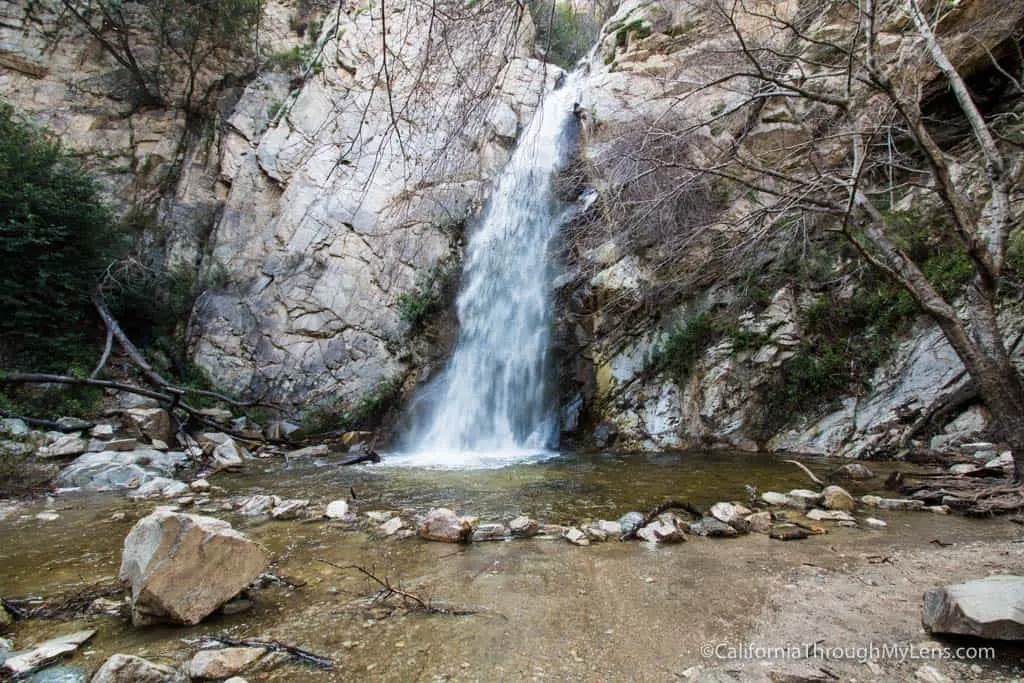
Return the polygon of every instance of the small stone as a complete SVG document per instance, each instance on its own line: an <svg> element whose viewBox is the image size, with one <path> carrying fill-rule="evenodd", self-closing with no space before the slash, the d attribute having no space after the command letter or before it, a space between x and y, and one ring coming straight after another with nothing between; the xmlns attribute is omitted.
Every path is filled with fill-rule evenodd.
<svg viewBox="0 0 1024 683"><path fill-rule="evenodd" d="M653 533L656 543L669 544L684 542L686 538L677 526L663 521L658 521L646 526L643 530L650 529Z"/></svg>
<svg viewBox="0 0 1024 683"><path fill-rule="evenodd" d="M710 510L710 514L718 520L730 525L737 521L751 514L751 510L743 506L728 502L720 502L713 505Z"/></svg>
<svg viewBox="0 0 1024 683"><path fill-rule="evenodd" d="M616 521L601 520L596 523L597 527L610 537L617 537L622 535L622 526Z"/></svg>
<svg viewBox="0 0 1024 683"><path fill-rule="evenodd" d="M802 509L804 506L787 495L781 493L770 491L766 491L761 494L761 500L765 503L772 506L789 507L797 507Z"/></svg>
<svg viewBox="0 0 1024 683"><path fill-rule="evenodd" d="M381 524L392 518L395 514L391 511L369 511L364 513L369 521L376 524Z"/></svg>
<svg viewBox="0 0 1024 683"><path fill-rule="evenodd" d="M61 517L58 513L50 511L45 511L34 515L37 520L49 522L53 521L57 521Z"/></svg>
<svg viewBox="0 0 1024 683"><path fill-rule="evenodd" d="M534 520L526 516L518 516L509 523L510 534L515 537L524 538L532 537L538 533L539 529L539 524Z"/></svg>
<svg viewBox="0 0 1024 683"><path fill-rule="evenodd" d="M880 509L910 511L914 511L923 509L925 505L923 501L910 499L879 499L877 505Z"/></svg>
<svg viewBox="0 0 1024 683"><path fill-rule="evenodd" d="M151 442L150 447L156 450L161 451L168 451L169 447L167 443L159 439L152 439Z"/></svg>
<svg viewBox="0 0 1024 683"><path fill-rule="evenodd" d="M81 431L91 429L95 423L76 417L65 416L67 417L60 417L56 422L57 428L62 431L66 432Z"/></svg>
<svg viewBox="0 0 1024 683"><path fill-rule="evenodd" d="M455 543L465 543L469 541L473 530L472 525L467 521L457 516L452 510L445 508L437 508L430 511L419 529L419 535L426 540Z"/></svg>
<svg viewBox="0 0 1024 683"><path fill-rule="evenodd" d="M856 505L855 500L851 494L844 489L838 486L831 485L824 488L822 494L824 507L829 510L851 512L855 509Z"/></svg>
<svg viewBox="0 0 1024 683"><path fill-rule="evenodd" d="M852 522L856 520L850 513L842 510L830 510L826 511L818 509L812 509L806 513L807 518L816 521Z"/></svg>
<svg viewBox="0 0 1024 683"><path fill-rule="evenodd" d="M404 522L400 517L392 517L378 527L378 532L385 536L392 536L406 526Z"/></svg>
<svg viewBox="0 0 1024 683"><path fill-rule="evenodd" d="M187 672L190 677L204 679L223 679L242 672L257 662L267 651L263 648L241 647L229 647L219 649L199 650L188 664Z"/></svg>
<svg viewBox="0 0 1024 683"><path fill-rule="evenodd" d="M589 546L590 542L585 533L577 527L570 527L565 533L565 538L571 543L578 546Z"/></svg>
<svg viewBox="0 0 1024 683"><path fill-rule="evenodd" d="M121 654L116 654L109 657L91 679L91 683L176 683L186 681L185 676L180 672L165 666L158 665L136 656Z"/></svg>
<svg viewBox="0 0 1024 683"><path fill-rule="evenodd" d="M339 499L328 504L325 511L325 516L330 519L340 519L345 517L349 512L349 506L346 500Z"/></svg>
<svg viewBox="0 0 1024 683"><path fill-rule="evenodd" d="M807 530L794 526L774 526L769 534L770 538L783 541L800 540L807 538L811 533Z"/></svg>
<svg viewBox="0 0 1024 683"><path fill-rule="evenodd" d="M948 471L952 474L957 475L962 475L971 473L977 471L982 468L978 465L969 463L959 463L951 466Z"/></svg>
<svg viewBox="0 0 1024 683"><path fill-rule="evenodd" d="M863 495L860 500L863 504L869 506L877 507L882 499L880 496L874 495Z"/></svg>
<svg viewBox="0 0 1024 683"><path fill-rule="evenodd" d="M127 452L135 450L139 444L135 438L125 438L123 439L114 439L107 442L103 446L105 450L117 452Z"/></svg>
<svg viewBox="0 0 1024 683"><path fill-rule="evenodd" d="M188 484L180 481L172 481L171 483L166 485L161 491L161 495L166 498L174 498L182 495L190 491Z"/></svg>
<svg viewBox="0 0 1024 683"><path fill-rule="evenodd" d="M205 492L210 490L210 484L208 480L201 478L195 480L189 484L190 490L197 492Z"/></svg>
<svg viewBox="0 0 1024 683"><path fill-rule="evenodd" d="M1014 460L1011 451L1003 451L1001 454L985 463L985 468L1012 468L1014 465Z"/></svg>
<svg viewBox="0 0 1024 683"><path fill-rule="evenodd" d="M940 514L947 515L951 513L951 508L947 505L933 505L931 506L926 506L924 509L935 514Z"/></svg>
<svg viewBox="0 0 1024 683"><path fill-rule="evenodd" d="M111 514L110 520L114 522L122 522L128 520L128 514L123 511L119 511Z"/></svg>
<svg viewBox="0 0 1024 683"><path fill-rule="evenodd" d="M107 440L113 438L115 431L114 425L110 424L99 424L90 429L90 434L94 439Z"/></svg>
<svg viewBox="0 0 1024 683"><path fill-rule="evenodd" d="M833 479L860 480L864 480L872 478L875 474L867 467L859 463L850 463L841 466L829 474L829 477Z"/></svg>
<svg viewBox="0 0 1024 683"><path fill-rule="evenodd" d="M276 496L258 494L250 497L244 500L237 513L243 516L259 516L268 515L273 507L280 502Z"/></svg>
<svg viewBox="0 0 1024 683"><path fill-rule="evenodd" d="M286 453L286 458L326 457L330 454L329 447L324 444L320 444L303 448Z"/></svg>
<svg viewBox="0 0 1024 683"><path fill-rule="evenodd" d="M38 452L39 458L49 459L78 456L87 452L90 443L76 434L63 435L50 445L40 449Z"/></svg>
<svg viewBox="0 0 1024 683"><path fill-rule="evenodd" d="M635 532L643 525L645 518L642 513L633 511L625 514L619 518L618 523L624 535L628 535Z"/></svg>
<svg viewBox="0 0 1024 683"><path fill-rule="evenodd" d="M76 632L46 641L39 645L8 657L3 661L2 670L12 675L24 675L42 668L77 650L79 646L83 644L95 635L95 629Z"/></svg>
<svg viewBox="0 0 1024 683"><path fill-rule="evenodd" d="M803 507L810 507L819 504L823 499L822 493L817 492L805 489L794 489L789 492L788 495L791 499L803 503Z"/></svg>
<svg viewBox="0 0 1024 683"><path fill-rule="evenodd" d="M272 518L276 520L292 520L297 519L300 515L309 505L309 500L305 499L292 499L279 501L270 512Z"/></svg>
<svg viewBox="0 0 1024 683"><path fill-rule="evenodd" d="M735 537L740 533L732 526L712 517L705 517L700 520L689 524L690 533L701 536L710 537Z"/></svg>
<svg viewBox="0 0 1024 683"><path fill-rule="evenodd" d="M887 523L884 521L876 518L868 517L863 520L866 525L873 528L883 528L887 527Z"/></svg>
<svg viewBox="0 0 1024 683"><path fill-rule="evenodd" d="M766 511L749 514L745 519L749 526L749 530L756 533L767 534L771 531L772 521L771 513Z"/></svg>
<svg viewBox="0 0 1024 683"><path fill-rule="evenodd" d="M471 539L473 542L496 541L504 540L509 536L505 526L499 523L486 523L478 526L473 532Z"/></svg>

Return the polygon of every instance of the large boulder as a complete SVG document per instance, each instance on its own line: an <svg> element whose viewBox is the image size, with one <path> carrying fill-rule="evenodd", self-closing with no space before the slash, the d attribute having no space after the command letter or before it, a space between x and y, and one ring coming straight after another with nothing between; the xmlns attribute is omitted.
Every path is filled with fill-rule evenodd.
<svg viewBox="0 0 1024 683"><path fill-rule="evenodd" d="M186 677L180 671L164 666L155 664L137 656L121 654L114 654L94 673L91 683L177 683L187 681Z"/></svg>
<svg viewBox="0 0 1024 683"><path fill-rule="evenodd" d="M173 425L168 411L162 408L135 408L126 410L123 412L138 429L140 433L152 440L157 440L170 443L174 435Z"/></svg>
<svg viewBox="0 0 1024 683"><path fill-rule="evenodd" d="M60 486L77 487L94 491L138 488L156 477L172 475L175 470L187 463L187 457L181 452L164 453L153 449L142 449L129 452L117 452L108 450L97 453L87 453L78 457L60 473L57 481Z"/></svg>
<svg viewBox="0 0 1024 683"><path fill-rule="evenodd" d="M839 486L832 485L824 488L822 492L824 507L829 510L851 512L856 508L856 502L852 495Z"/></svg>
<svg viewBox="0 0 1024 683"><path fill-rule="evenodd" d="M990 577L927 591L924 595L922 622L925 629L932 633L959 634L999 640L1024 640L1024 576L1007 575Z"/></svg>
<svg viewBox="0 0 1024 683"><path fill-rule="evenodd" d="M198 651L188 665L188 675L194 679L224 679L243 672L257 662L268 651L264 648L252 647L229 647L225 648L202 650Z"/></svg>
<svg viewBox="0 0 1024 683"><path fill-rule="evenodd" d="M136 626L164 622L196 624L249 585L266 566L267 559L262 548L231 527L227 522L208 517L159 510L138 521L125 540L119 577L131 590L132 621Z"/></svg>

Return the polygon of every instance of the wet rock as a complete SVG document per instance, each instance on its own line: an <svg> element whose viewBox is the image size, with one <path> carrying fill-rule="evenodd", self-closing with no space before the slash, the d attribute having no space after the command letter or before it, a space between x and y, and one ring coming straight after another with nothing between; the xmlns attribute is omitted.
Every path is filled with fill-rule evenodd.
<svg viewBox="0 0 1024 683"><path fill-rule="evenodd" d="M629 512L619 518L618 523L624 535L635 533L643 524L645 520L645 516L643 514L633 511L635 512Z"/></svg>
<svg viewBox="0 0 1024 683"><path fill-rule="evenodd" d="M280 500L273 508L270 513L272 518L276 520L293 520L298 518L301 514L309 505L309 500L303 499L291 499L287 500Z"/></svg>
<svg viewBox="0 0 1024 683"><path fill-rule="evenodd" d="M531 537L537 534L539 529L539 525L537 521L525 516L518 516L509 523L509 529L512 536L522 538L526 538Z"/></svg>
<svg viewBox="0 0 1024 683"><path fill-rule="evenodd" d="M764 511L748 515L745 520L748 524L749 531L757 533L767 534L771 531L772 521L772 517L770 512Z"/></svg>
<svg viewBox="0 0 1024 683"><path fill-rule="evenodd" d="M250 516L254 517L258 516L269 515L272 508L280 504L281 500L276 496L258 494L250 497L244 500L237 513L243 516Z"/></svg>
<svg viewBox="0 0 1024 683"><path fill-rule="evenodd" d="M877 502L877 506L881 509L907 511L914 511L923 509L925 505L923 501L908 499L886 499L882 498Z"/></svg>
<svg viewBox="0 0 1024 683"><path fill-rule="evenodd" d="M622 526L616 521L600 520L596 523L596 527L605 532L610 537L618 537L622 535Z"/></svg>
<svg viewBox="0 0 1024 683"><path fill-rule="evenodd" d="M105 451L100 453L91 453L80 456L62 471L57 478L58 485L66 487L78 487L90 491L100 491L136 488L158 475L137 464L133 454L119 453Z"/></svg>
<svg viewBox="0 0 1024 683"><path fill-rule="evenodd" d="M863 464L857 463L848 463L834 470L829 474L829 478L836 480L852 480L857 481L871 479L874 475L873 471Z"/></svg>
<svg viewBox="0 0 1024 683"><path fill-rule="evenodd" d="M114 437L115 431L114 425L110 424L97 424L90 431L90 436L96 439L103 440L108 440Z"/></svg>
<svg viewBox="0 0 1024 683"><path fill-rule="evenodd" d="M15 676L24 675L45 667L74 652L79 647L95 635L96 630L83 630L46 641L41 644L8 657L4 660L2 670Z"/></svg>
<svg viewBox="0 0 1024 683"><path fill-rule="evenodd" d="M405 527L405 522L399 517L392 517L378 527L378 532L385 536L392 536ZM474 532L474 534L473 540L478 540Z"/></svg>
<svg viewBox="0 0 1024 683"><path fill-rule="evenodd" d="M824 488L822 492L823 503L826 509L839 511L852 512L856 506L856 502L852 495L842 488L838 486L831 485Z"/></svg>
<svg viewBox="0 0 1024 683"><path fill-rule="evenodd" d="M876 495L865 495L860 498L861 503L868 506L877 507L882 498Z"/></svg>
<svg viewBox="0 0 1024 683"><path fill-rule="evenodd" d="M382 524L396 515L393 511L381 510L376 510L374 511L368 511L364 513L369 521L378 524Z"/></svg>
<svg viewBox="0 0 1024 683"><path fill-rule="evenodd" d="M368 431L352 431L342 434L342 442L344 446L351 448L358 445L371 443L373 437L373 433Z"/></svg>
<svg viewBox="0 0 1024 683"><path fill-rule="evenodd" d="M2 604L0 604L0 632L2 632L9 626L13 623L13 618L10 614Z"/></svg>
<svg viewBox="0 0 1024 683"><path fill-rule="evenodd" d="M957 475L969 474L983 468L977 464L967 463L959 463L951 466L948 471L952 474Z"/></svg>
<svg viewBox="0 0 1024 683"><path fill-rule="evenodd" d="M262 648L240 647L229 647L220 649L199 650L186 667L189 677L201 679L223 679L241 673L253 665L266 654L266 649Z"/></svg>
<svg viewBox="0 0 1024 683"><path fill-rule="evenodd" d="M39 449L38 454L40 458L49 459L78 456L87 452L89 444L87 440L76 434L64 435L48 446Z"/></svg>
<svg viewBox="0 0 1024 683"><path fill-rule="evenodd" d="M212 518L160 510L140 520L125 539L119 577L131 590L132 621L137 626L166 621L191 625L199 622L246 587L266 566L267 560L263 550L225 522Z"/></svg>
<svg viewBox="0 0 1024 683"><path fill-rule="evenodd" d="M947 505L934 505L930 506L926 506L924 510L931 512L935 514L940 514L947 515L951 513L951 508Z"/></svg>
<svg viewBox="0 0 1024 683"><path fill-rule="evenodd" d="M993 459L989 460L985 463L985 468L1012 468L1014 464L1014 460L1011 451L1005 451Z"/></svg>
<svg viewBox="0 0 1024 683"><path fill-rule="evenodd" d="M719 520L713 517L705 517L700 520L689 524L689 530L691 534L708 537L734 537L740 533L734 527Z"/></svg>
<svg viewBox="0 0 1024 683"><path fill-rule="evenodd" d="M649 542L668 544L684 542L686 540L682 532L674 524L670 524L662 521L655 521L638 530L637 536Z"/></svg>
<svg viewBox="0 0 1024 683"><path fill-rule="evenodd" d="M1024 640L1024 576L998 575L927 591L924 595L922 621L924 628L931 633L958 634L998 640Z"/></svg>
<svg viewBox="0 0 1024 683"><path fill-rule="evenodd" d="M33 673L26 678L20 679L27 683L88 683L89 679L89 675L85 668L78 666L52 666Z"/></svg>
<svg viewBox="0 0 1024 683"><path fill-rule="evenodd" d="M213 459L215 467L222 469L237 467L242 465L245 453L244 449L240 448L229 435L217 432L199 434L198 442L204 453L208 455Z"/></svg>
<svg viewBox="0 0 1024 683"><path fill-rule="evenodd" d="M582 528L583 530L589 540L600 543L608 541L610 535L600 527L597 523L591 523Z"/></svg>
<svg viewBox="0 0 1024 683"><path fill-rule="evenodd" d="M422 538L433 541L456 543L465 543L469 541L473 530L471 523L456 515L453 511L446 508L438 508L430 511L419 529L419 534Z"/></svg>
<svg viewBox="0 0 1024 683"><path fill-rule="evenodd" d="M330 455L329 447L324 444L311 446L288 452L285 457L290 458L323 457Z"/></svg>
<svg viewBox="0 0 1024 683"><path fill-rule="evenodd" d="M888 526L887 522L876 518L868 517L863 520L866 525L873 528L884 528Z"/></svg>
<svg viewBox="0 0 1024 683"><path fill-rule="evenodd" d="M786 494L771 491L767 491L762 493L760 497L763 502L771 506L804 508L802 504L796 501Z"/></svg>
<svg viewBox="0 0 1024 683"><path fill-rule="evenodd" d="M602 422L593 432L594 443L597 448L602 449L609 447L614 441L618 433L618 429L613 423L607 422Z"/></svg>
<svg viewBox="0 0 1024 683"><path fill-rule="evenodd" d="M3 437L17 440L28 437L31 432L30 428L23 420L15 418L5 418L0 420L0 437Z"/></svg>
<svg viewBox="0 0 1024 683"><path fill-rule="evenodd" d="M814 506L822 502L823 497L822 493L817 492L806 489L793 489L788 494L789 498L802 504L805 508Z"/></svg>
<svg viewBox="0 0 1024 683"><path fill-rule="evenodd" d="M505 540L508 535L507 529L501 523L488 523L479 525L473 532L472 537L472 542L494 541Z"/></svg>
<svg viewBox="0 0 1024 683"><path fill-rule="evenodd" d="M167 442L173 440L174 432L171 419L168 411L162 408L135 408L125 410L124 414L142 435L152 440Z"/></svg>
<svg viewBox="0 0 1024 683"><path fill-rule="evenodd" d="M103 449L107 451L120 452L127 452L134 451L138 446L137 440L133 438L124 438L122 439L113 439L103 444Z"/></svg>
<svg viewBox="0 0 1024 683"><path fill-rule="evenodd" d="M568 541L574 545L581 546L590 546L590 541L582 530L577 527L571 527L565 531L564 536Z"/></svg>
<svg viewBox="0 0 1024 683"><path fill-rule="evenodd" d="M95 423L81 418L68 416L57 418L56 423L57 429L66 432L79 432L91 429Z"/></svg>
<svg viewBox="0 0 1024 683"><path fill-rule="evenodd" d="M770 538L783 541L800 540L807 538L810 534L810 532L802 528L794 526L787 526L779 525L773 527L769 534Z"/></svg>
<svg viewBox="0 0 1024 683"><path fill-rule="evenodd" d="M328 504L325 511L325 517L332 519L340 519L345 517L349 511L349 506L347 501L338 499Z"/></svg>
<svg viewBox="0 0 1024 683"><path fill-rule="evenodd" d="M812 509L806 513L806 517L814 521L855 522L853 515L844 510L828 510Z"/></svg>
<svg viewBox="0 0 1024 683"><path fill-rule="evenodd" d="M189 488L193 491L199 493L209 491L211 487L209 481L205 479L200 478L195 480L189 484Z"/></svg>
<svg viewBox="0 0 1024 683"><path fill-rule="evenodd" d="M156 664L137 656L121 654L116 654L108 658L92 678L90 683L183 683L187 680L183 673L172 668Z"/></svg>
<svg viewBox="0 0 1024 683"><path fill-rule="evenodd" d="M751 514L751 510L743 506L728 502L720 502L713 505L710 510L710 515L722 522L732 525L735 522L743 520L746 516Z"/></svg>

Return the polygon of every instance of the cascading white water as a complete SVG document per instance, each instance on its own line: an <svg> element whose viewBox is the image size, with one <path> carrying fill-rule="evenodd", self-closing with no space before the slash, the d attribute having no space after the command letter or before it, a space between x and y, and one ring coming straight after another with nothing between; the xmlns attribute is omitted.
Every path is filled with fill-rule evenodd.
<svg viewBox="0 0 1024 683"><path fill-rule="evenodd" d="M460 331L455 351L442 375L421 392L414 404L420 414L406 438L404 452L389 460L394 464L449 467L477 467L498 466L548 453L557 445L558 421L549 384L549 348L553 314L551 297L554 272L548 253L566 212L553 193L553 177L567 158L574 103L578 101L578 74L573 74L543 99L502 174L480 222L470 236L457 303Z"/></svg>

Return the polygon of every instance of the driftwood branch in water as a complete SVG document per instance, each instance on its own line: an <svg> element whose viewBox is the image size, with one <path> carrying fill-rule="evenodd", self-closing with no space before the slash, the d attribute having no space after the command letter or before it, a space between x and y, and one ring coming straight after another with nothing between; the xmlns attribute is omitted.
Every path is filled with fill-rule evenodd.
<svg viewBox="0 0 1024 683"><path fill-rule="evenodd" d="M389 578L377 576L370 571L357 565L344 566L320 558L317 561L342 570L356 570L382 587L373 600L383 602L396 595L401 597L406 607L411 607L429 614L438 614L452 616L464 616L478 614L476 610L460 608L452 608L438 607L418 595L393 584Z"/></svg>
<svg viewBox="0 0 1024 683"><path fill-rule="evenodd" d="M815 475L811 470L801 463L795 460L789 459L782 461L784 462L792 464L804 471L813 483L821 487L827 486L827 484Z"/></svg>
<svg viewBox="0 0 1024 683"><path fill-rule="evenodd" d="M329 670L334 669L334 661L328 658L297 647L276 641L248 640L219 636L203 636L199 642L217 643L231 647L241 647L264 648L271 651L286 653L300 660L322 669Z"/></svg>
<svg viewBox="0 0 1024 683"><path fill-rule="evenodd" d="M620 541L626 541L635 537L638 530L654 521L658 516L671 509L681 509L686 511L698 519L704 517L704 512L694 505L688 502L672 500L658 505L646 514L642 523L630 531L625 533L620 537Z"/></svg>

